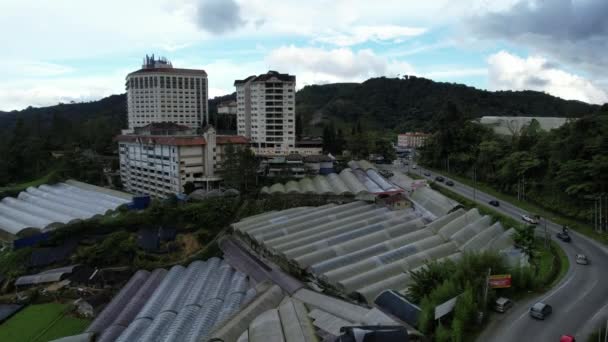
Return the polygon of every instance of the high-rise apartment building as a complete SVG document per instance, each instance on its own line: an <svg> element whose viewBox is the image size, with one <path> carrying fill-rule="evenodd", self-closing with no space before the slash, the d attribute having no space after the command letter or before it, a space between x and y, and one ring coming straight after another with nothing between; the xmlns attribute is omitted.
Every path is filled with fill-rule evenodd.
<svg viewBox="0 0 608 342"><path fill-rule="evenodd" d="M250 139L251 147L257 155L267 155L286 154L295 149L295 90L296 80L295 76L274 71L257 76L251 76L243 80L236 80L234 83L237 95L237 133Z"/></svg>
<svg viewBox="0 0 608 342"><path fill-rule="evenodd" d="M153 54L151 58L146 56L141 69L127 75L126 83L128 114L128 128L131 130L137 127L145 126L151 123L172 122L193 128L201 128L208 123L208 90L207 73L203 70L174 68L170 62L163 58L155 59Z"/></svg>

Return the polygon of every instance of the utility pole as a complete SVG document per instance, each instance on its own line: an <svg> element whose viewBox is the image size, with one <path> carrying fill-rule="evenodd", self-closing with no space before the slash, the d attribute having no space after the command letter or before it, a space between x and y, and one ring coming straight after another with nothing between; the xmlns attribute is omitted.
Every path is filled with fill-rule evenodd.
<svg viewBox="0 0 608 342"><path fill-rule="evenodd" d="M474 181L473 190L473 201L476 202L476 166L474 166L473 171L473 183Z"/></svg>
<svg viewBox="0 0 608 342"><path fill-rule="evenodd" d="M601 232L603 228L602 213L603 208L602 203L602 198L603 194L602 193L599 197L599 229Z"/></svg>
<svg viewBox="0 0 608 342"><path fill-rule="evenodd" d="M487 300L489 284L489 279L491 275L491 268L489 268L485 283L484 294L484 304L483 309L485 313L485 311L487 307Z"/></svg>
<svg viewBox="0 0 608 342"><path fill-rule="evenodd" d="M522 187L521 194L521 200L524 201L526 200L526 175L522 175L522 179L523 179L521 186Z"/></svg>
<svg viewBox="0 0 608 342"><path fill-rule="evenodd" d="M544 222L545 220L545 248L549 247L549 234L547 234L547 220L544 216L543 219Z"/></svg>
<svg viewBox="0 0 608 342"><path fill-rule="evenodd" d="M593 230L594 228L596 232L598 231L597 226L597 197L593 199Z"/></svg>

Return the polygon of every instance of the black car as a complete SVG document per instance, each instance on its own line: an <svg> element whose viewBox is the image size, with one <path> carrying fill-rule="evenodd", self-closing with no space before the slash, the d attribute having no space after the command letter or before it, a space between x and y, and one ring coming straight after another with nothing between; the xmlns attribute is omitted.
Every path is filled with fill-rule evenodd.
<svg viewBox="0 0 608 342"><path fill-rule="evenodd" d="M447 180L445 184L449 186L454 186L454 184L451 180Z"/></svg>
<svg viewBox="0 0 608 342"><path fill-rule="evenodd" d="M443 182L444 180L444 178L440 176L436 176L438 177L435 177L435 180L439 182Z"/></svg>
<svg viewBox="0 0 608 342"><path fill-rule="evenodd" d="M424 172L424 175L427 176L431 176L431 173L429 172Z"/></svg>
<svg viewBox="0 0 608 342"><path fill-rule="evenodd" d="M570 242L571 240L571 238L568 233L560 232L556 234L557 238L563 241L564 242Z"/></svg>
<svg viewBox="0 0 608 342"><path fill-rule="evenodd" d="M495 200L492 200L488 202L491 205L497 207L500 205L499 201Z"/></svg>

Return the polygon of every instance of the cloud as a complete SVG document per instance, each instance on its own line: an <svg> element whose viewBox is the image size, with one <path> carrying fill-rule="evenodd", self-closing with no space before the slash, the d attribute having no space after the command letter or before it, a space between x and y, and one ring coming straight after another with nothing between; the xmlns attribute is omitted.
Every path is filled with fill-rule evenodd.
<svg viewBox="0 0 608 342"><path fill-rule="evenodd" d="M494 90L531 90L542 91L565 99L578 100L591 103L600 104L608 102L608 93L592 82L584 78L557 68L543 57L535 56L523 58L505 51L501 51L490 56L488 62L489 87Z"/></svg>
<svg viewBox="0 0 608 342"><path fill-rule="evenodd" d="M357 26L346 32L336 33L335 32L328 35L317 37L315 41L332 44L340 46L348 46L360 44L369 41L395 41L400 42L404 39L420 35L426 32L425 28L412 27L392 25L384 25L382 26Z"/></svg>
<svg viewBox="0 0 608 342"><path fill-rule="evenodd" d="M96 100L114 94L124 93L124 78L128 71L123 69L113 72L101 75L79 76L68 74L52 77L42 78L36 77L7 80L0 79L0 111L20 110L29 106L40 107L54 105L60 103L67 103L72 101L79 102Z"/></svg>
<svg viewBox="0 0 608 342"><path fill-rule="evenodd" d="M507 10L490 12L471 18L468 22L477 36L492 39L502 39L526 46L538 54L549 55L565 63L578 66L592 74L608 74L608 12L608 0L554 0L550 1L530 0L521 0Z"/></svg>
<svg viewBox="0 0 608 342"><path fill-rule="evenodd" d="M197 23L200 28L214 34L221 34L235 30L245 25L246 21L243 20L240 15L240 6L233 0L201 0L198 5L197 10Z"/></svg>
<svg viewBox="0 0 608 342"><path fill-rule="evenodd" d="M2 76L7 77L21 78L26 77L47 77L67 74L72 72L76 69L66 65L40 61L9 60L2 63Z"/></svg>
<svg viewBox="0 0 608 342"><path fill-rule="evenodd" d="M454 78L476 76L485 76L488 74L488 70L485 68L459 68L457 69L446 70L430 71L432 72L423 73L423 76L433 79Z"/></svg>
<svg viewBox="0 0 608 342"><path fill-rule="evenodd" d="M356 81L362 81L371 77L384 76L395 76L399 74L413 74L413 67L404 61L390 60L375 54L372 50L366 49L354 51L348 48L324 49L312 47L298 47L291 45L273 50L266 58L268 64L271 68L285 72L296 74L298 78L298 86L335 82Z"/></svg>

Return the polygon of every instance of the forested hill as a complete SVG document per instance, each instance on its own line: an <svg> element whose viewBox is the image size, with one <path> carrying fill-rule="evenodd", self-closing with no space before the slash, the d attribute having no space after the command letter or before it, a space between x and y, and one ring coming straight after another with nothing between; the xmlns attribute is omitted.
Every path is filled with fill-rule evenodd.
<svg viewBox="0 0 608 342"><path fill-rule="evenodd" d="M597 111L599 107L578 101L567 101L544 93L532 91L509 91L489 92L460 84L436 82L427 79L410 76L406 78L373 78L361 83L342 83L307 86L296 93L297 114L302 118L305 132L310 132L310 127L321 126L324 122L333 121L337 126L351 125L361 120L366 128L375 129L388 129L396 131L411 130L433 131L431 118L449 102L456 104L461 111L472 117L489 116L540 116L577 117ZM107 97L97 101L83 103L61 104L49 107L33 108L10 112L0 112L0 132L13 128L18 117L23 118L26 124L39 125L41 129L50 128L55 120L55 124L61 123L74 128L74 132L65 131L61 134L75 134L82 131L81 127L85 123L99 128L98 134L114 135L126 126L126 96L122 94ZM209 102L210 114L216 113L217 102L236 98L234 94L213 98Z"/></svg>
<svg viewBox="0 0 608 342"><path fill-rule="evenodd" d="M365 127L376 129L388 129L397 131L418 130L433 131L431 118L449 102L456 104L461 111L472 117L491 116L536 116L579 117L595 111L600 107L577 101L568 101L544 93L532 91L507 91L489 92L460 84L436 82L427 79L410 76L406 78L373 78L361 83L348 83L306 86L298 92L296 97L298 114L302 116L304 126L317 125L324 121L334 121L336 125L341 126L345 123L364 122Z"/></svg>

